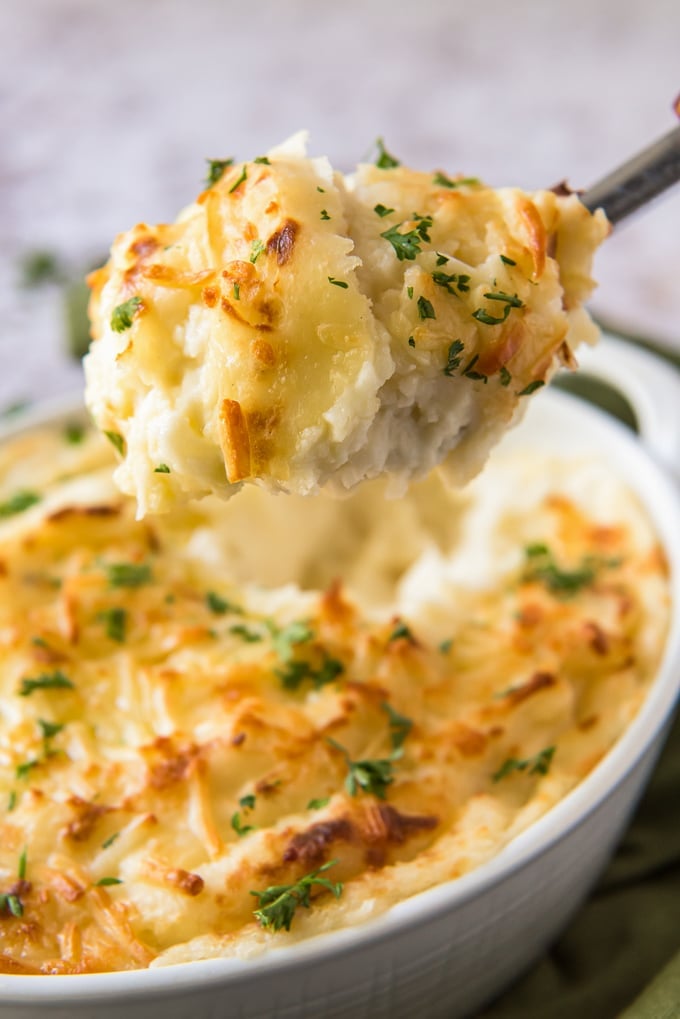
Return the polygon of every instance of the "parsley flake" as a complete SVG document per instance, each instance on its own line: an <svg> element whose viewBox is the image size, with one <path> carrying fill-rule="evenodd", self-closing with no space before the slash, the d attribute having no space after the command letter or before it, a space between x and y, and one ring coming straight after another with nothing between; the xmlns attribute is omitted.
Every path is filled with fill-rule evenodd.
<svg viewBox="0 0 680 1019"><path fill-rule="evenodd" d="M596 577L597 567L603 565L592 557L585 557L579 566L573 569L564 569L559 566L547 546L543 544L532 544L525 549L526 565L523 579L527 581L540 581L555 595L562 598L572 597L582 589L592 584Z"/></svg>
<svg viewBox="0 0 680 1019"><path fill-rule="evenodd" d="M516 771L525 771L530 775L536 774L545 775L548 773L552 759L556 749L554 745L540 751L532 757L524 759L508 758L499 769L492 777L493 782L498 782L510 774Z"/></svg>
<svg viewBox="0 0 680 1019"><path fill-rule="evenodd" d="M407 286L407 295L409 299L412 299L414 294L414 290L413 286L409 286L408 288Z"/></svg>
<svg viewBox="0 0 680 1019"><path fill-rule="evenodd" d="M502 365L499 372L499 379L501 386L506 387L509 385L512 380L511 374L505 365Z"/></svg>
<svg viewBox="0 0 680 1019"><path fill-rule="evenodd" d="M494 316L480 308L473 312L473 317L484 324L493 325L501 324L505 322L513 308L520 308L524 306L524 303L516 294L510 295L501 291L496 292L488 292L483 295L486 299L504 303L505 307L501 316Z"/></svg>
<svg viewBox="0 0 680 1019"><path fill-rule="evenodd" d="M41 496L35 492L27 490L22 490L17 492L7 500L0 504L0 519L9 517L23 512L41 501Z"/></svg>
<svg viewBox="0 0 680 1019"><path fill-rule="evenodd" d="M436 265L441 266L445 264L449 261L449 257L441 253L437 252Z"/></svg>
<svg viewBox="0 0 680 1019"><path fill-rule="evenodd" d="M488 377L487 375L476 370L474 367L479 359L479 355L475 354L467 365L462 371L463 375L473 381L481 381L486 385L488 381Z"/></svg>
<svg viewBox="0 0 680 1019"><path fill-rule="evenodd" d="M0 894L0 910L9 912L14 918L19 918L23 916L23 906L19 897L15 894Z"/></svg>
<svg viewBox="0 0 680 1019"><path fill-rule="evenodd" d="M223 615L229 612L236 614L242 614L243 609L224 599L215 592L211 591L205 595L206 604L210 610L217 615Z"/></svg>
<svg viewBox="0 0 680 1019"><path fill-rule="evenodd" d="M328 280L331 284L343 289L347 289L349 285L347 282L337 279L331 276L327 276Z"/></svg>
<svg viewBox="0 0 680 1019"><path fill-rule="evenodd" d="M110 324L112 330L118 333L125 331L131 327L135 316L138 310L144 304L140 296L134 296L133 297L115 307L111 315Z"/></svg>
<svg viewBox="0 0 680 1019"><path fill-rule="evenodd" d="M247 180L247 167L245 163L242 168L241 174L238 178L230 188L228 193L230 194L236 191L239 186Z"/></svg>
<svg viewBox="0 0 680 1019"><path fill-rule="evenodd" d="M399 639L405 639L414 642L414 638L412 633L408 626L401 620L393 629L388 638L387 644Z"/></svg>
<svg viewBox="0 0 680 1019"><path fill-rule="evenodd" d="M384 169L391 169L399 166L400 162L386 150L382 138L380 137L376 139L376 144L378 151L378 156L375 161L375 165L379 168Z"/></svg>
<svg viewBox="0 0 680 1019"><path fill-rule="evenodd" d="M408 341L408 345L414 349L416 345L415 340L413 336L409 336Z"/></svg>
<svg viewBox="0 0 680 1019"><path fill-rule="evenodd" d="M392 774L393 762L400 755L400 751L396 751L388 758L376 759L352 760L344 747L329 737L326 742L342 754L348 769L345 781L345 788L350 796L355 797L360 789L381 799L385 800L387 787L393 783L394 779Z"/></svg>
<svg viewBox="0 0 680 1019"><path fill-rule="evenodd" d="M327 796L328 797L310 799L307 805L306 809L311 810L315 810L322 809L327 806L330 801L331 797Z"/></svg>
<svg viewBox="0 0 680 1019"><path fill-rule="evenodd" d="M399 224L380 234L382 238L386 239L393 247L399 261L413 261L421 251L422 242L430 242L429 230L433 223L432 218L414 213L412 219L416 222L416 226L408 231L401 233L398 228Z"/></svg>
<svg viewBox="0 0 680 1019"><path fill-rule="evenodd" d="M24 847L20 855L19 860L17 874L19 880L25 880L27 871L27 847Z"/></svg>
<svg viewBox="0 0 680 1019"><path fill-rule="evenodd" d="M26 677L22 678L19 690L19 695L25 697L29 696L37 690L64 689L75 689L74 685L62 671L56 670L55 672L42 674L37 677Z"/></svg>
<svg viewBox="0 0 680 1019"><path fill-rule="evenodd" d="M17 797L16 793L13 789L9 795L8 799L7 808L7 812L11 812L15 809L17 801Z"/></svg>
<svg viewBox="0 0 680 1019"><path fill-rule="evenodd" d="M77 422L70 422L65 425L63 432L64 439L68 444L75 445L79 445L84 439L86 432L85 426Z"/></svg>
<svg viewBox="0 0 680 1019"><path fill-rule="evenodd" d="M227 168L233 166L233 158L222 160L215 160L209 159L205 161L208 163L208 169L205 180L205 186L210 187L220 180Z"/></svg>
<svg viewBox="0 0 680 1019"><path fill-rule="evenodd" d="M20 780L26 779L32 770L40 763L39 759L35 758L19 764L15 770L15 777Z"/></svg>
<svg viewBox="0 0 680 1019"><path fill-rule="evenodd" d="M107 838L101 845L101 849L106 849L110 847L120 836L120 832L115 832Z"/></svg>
<svg viewBox="0 0 680 1019"><path fill-rule="evenodd" d="M413 726L412 720L400 714L386 701L381 703L381 708L387 713L389 721L390 738L393 751L397 751L401 749L405 740L409 734Z"/></svg>
<svg viewBox="0 0 680 1019"><path fill-rule="evenodd" d="M298 907L309 908L311 904L310 894L314 884L332 892L336 899L342 894L343 885L340 881L335 883L317 876L337 864L338 860L331 860L306 875L293 884L270 886L262 891L251 891L250 894L258 898L258 909L253 912L262 927L276 931L282 929L289 930Z"/></svg>
<svg viewBox="0 0 680 1019"><path fill-rule="evenodd" d="M450 344L447 354L447 363L442 372L447 376L452 377L460 365L462 360L461 355L464 350L464 344L459 338Z"/></svg>
<svg viewBox="0 0 680 1019"><path fill-rule="evenodd" d="M120 455L124 455L125 451L125 440L121 434L111 431L104 430L103 433Z"/></svg>
<svg viewBox="0 0 680 1019"><path fill-rule="evenodd" d="M126 635L127 619L127 614L125 609L121 607L113 607L99 613L97 618L106 624L106 634L109 639L119 643L124 643Z"/></svg>
<svg viewBox="0 0 680 1019"><path fill-rule="evenodd" d="M171 470L169 466L165 463L161 463L154 469L154 473L166 474L170 474Z"/></svg>
<svg viewBox="0 0 680 1019"><path fill-rule="evenodd" d="M263 640L262 634L249 628L243 624L236 624L231 626L229 632L242 638L245 642L250 643L259 642Z"/></svg>
<svg viewBox="0 0 680 1019"><path fill-rule="evenodd" d="M379 203L374 206L374 211L379 217L383 218L388 215L394 212L396 210L393 208L389 208L382 204L383 203Z"/></svg>
<svg viewBox="0 0 680 1019"><path fill-rule="evenodd" d="M526 396L530 395L545 385L544 380L533 380L516 395L521 396Z"/></svg>
<svg viewBox="0 0 680 1019"><path fill-rule="evenodd" d="M110 587L139 588L153 579L150 565L146 563L122 563L111 563L106 566L107 579Z"/></svg>
<svg viewBox="0 0 680 1019"><path fill-rule="evenodd" d="M433 183L437 186L453 189L470 186L478 186L480 182L479 178L469 177L465 178L451 179L441 172L437 172L433 178Z"/></svg>
<svg viewBox="0 0 680 1019"><path fill-rule="evenodd" d="M259 239L257 239L252 242L249 259L252 264L255 264L260 255L265 251L265 244Z"/></svg>
<svg viewBox="0 0 680 1019"><path fill-rule="evenodd" d="M41 730L43 740L47 742L63 730L64 724L50 722L42 719L38 719L38 723Z"/></svg>
<svg viewBox="0 0 680 1019"><path fill-rule="evenodd" d="M517 266L517 262L514 260L502 254L501 253L500 258L503 263L509 266Z"/></svg>
<svg viewBox="0 0 680 1019"><path fill-rule="evenodd" d="M443 288L449 293L455 296L459 296L454 287L459 291L464 293L470 291L469 282L471 277L466 274L457 274L459 273L447 274L440 271L436 271L431 274L435 284Z"/></svg>
<svg viewBox="0 0 680 1019"><path fill-rule="evenodd" d="M240 300L240 287L239 283L235 282L233 284L233 296L235 300Z"/></svg>
<svg viewBox="0 0 680 1019"><path fill-rule="evenodd" d="M430 301L421 295L418 299L417 304L419 316L421 320L430 319L435 319L436 315L433 306Z"/></svg>
<svg viewBox="0 0 680 1019"><path fill-rule="evenodd" d="M111 876L104 876L95 882L95 886L102 887L113 886L118 885L123 883L122 879Z"/></svg>
<svg viewBox="0 0 680 1019"><path fill-rule="evenodd" d="M321 220L328 221L331 219L331 218L326 209L322 209L320 215Z"/></svg>
<svg viewBox="0 0 680 1019"><path fill-rule="evenodd" d="M254 159L254 163L256 164L271 165L269 158L265 156L259 156Z"/></svg>

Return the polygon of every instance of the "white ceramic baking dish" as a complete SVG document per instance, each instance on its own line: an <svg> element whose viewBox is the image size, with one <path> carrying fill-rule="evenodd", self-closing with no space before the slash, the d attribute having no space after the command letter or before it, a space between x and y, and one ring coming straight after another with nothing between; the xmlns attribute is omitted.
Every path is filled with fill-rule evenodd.
<svg viewBox="0 0 680 1019"><path fill-rule="evenodd" d="M587 372L609 381L626 395L637 415L641 438L577 398L551 390L534 400L523 424L505 441L510 445L566 452L595 452L636 491L654 523L670 562L674 605L672 625L664 660L645 704L621 740L578 788L489 862L463 877L414 896L368 924L312 939L291 949L278 949L255 961L215 960L152 970L77 976L0 976L0 1019L237 1019L386 1019L469 1016L501 990L545 949L586 895L609 858L651 771L667 730L680 684L680 490L673 476L680 466L680 380L670 367L637 349L608 339L581 358ZM74 402L39 412L3 431L5 435L74 413Z"/></svg>

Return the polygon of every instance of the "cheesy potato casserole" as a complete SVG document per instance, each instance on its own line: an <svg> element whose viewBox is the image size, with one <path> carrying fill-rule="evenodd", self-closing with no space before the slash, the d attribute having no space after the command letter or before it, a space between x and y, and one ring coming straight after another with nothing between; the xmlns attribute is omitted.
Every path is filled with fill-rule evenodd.
<svg viewBox="0 0 680 1019"><path fill-rule="evenodd" d="M113 450L75 421L17 437L0 448L0 972L19 974L63 974L138 968L220 956L246 956L374 917L403 898L477 868L568 793L595 766L634 717L657 667L667 621L666 566L655 537L635 500L601 463L514 454L495 459L465 493L451 494L435 476L413 485L404 499L385 501L383 481L369 482L346 500L278 498L253 485L226 505L213 497L153 520L136 520L134 502L120 494L112 480ZM192 290L169 289L169 301L184 303L187 321L215 310L193 302ZM154 298L144 289L139 331L157 323ZM340 215L333 182L323 177L329 215ZM164 365L179 387L184 368L180 352ZM362 185L382 193L389 185L370 168ZM423 268L412 266L414 288L426 284ZM142 349L145 345L136 329L126 341ZM355 283L346 299L365 301ZM153 460L171 455L166 447L154 449ZM125 439L137 443L134 420Z"/></svg>
<svg viewBox="0 0 680 1019"><path fill-rule="evenodd" d="M395 493L440 463L454 483L466 481L480 469L491 447L559 364L573 364L573 350L597 334L582 306L593 286L589 271L594 251L609 230L602 211L592 215L574 195L489 188L477 180L408 170L382 149L376 165L361 165L352 176L335 173L325 158L307 158L303 134L250 162L211 161L207 187L173 224L139 225L117 237L108 264L91 276L92 346L85 361L87 406L122 456L115 482L137 500L140 513L165 511L180 500L213 492L227 497L248 482L296 494L350 490L361 481L386 474Z"/></svg>

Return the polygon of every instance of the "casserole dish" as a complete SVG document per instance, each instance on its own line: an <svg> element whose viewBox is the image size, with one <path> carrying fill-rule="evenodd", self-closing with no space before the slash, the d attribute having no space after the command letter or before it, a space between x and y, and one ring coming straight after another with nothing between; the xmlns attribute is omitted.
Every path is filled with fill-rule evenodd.
<svg viewBox="0 0 680 1019"><path fill-rule="evenodd" d="M533 403L522 426L506 439L506 447L574 454L595 451L637 494L656 530L670 564L673 613L665 657L643 707L612 751L572 793L487 863L456 880L410 898L371 923L311 939L290 949L279 949L253 961L220 959L152 970L53 978L8 975L0 977L0 1017L96 1017L164 1015L171 1019L202 1016L268 1017L273 1016L463 1016L472 1014L533 960L558 932L585 895L606 862L646 781L667 729L680 681L680 625L678 621L680 546L677 524L680 495L670 473L678 461L680 384L663 364L625 345L606 341L582 357L586 370L621 387L636 411L642 443L597 411L560 392L549 392ZM73 415L74 402L28 416L14 431Z"/></svg>

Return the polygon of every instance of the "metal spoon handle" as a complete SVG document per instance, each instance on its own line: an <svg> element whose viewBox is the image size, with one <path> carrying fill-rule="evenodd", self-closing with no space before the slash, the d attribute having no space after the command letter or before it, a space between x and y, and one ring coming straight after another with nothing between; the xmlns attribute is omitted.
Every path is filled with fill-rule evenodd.
<svg viewBox="0 0 680 1019"><path fill-rule="evenodd" d="M601 207L612 224L618 223L680 180L680 125L665 135L590 188L581 196L581 200L592 212Z"/></svg>

